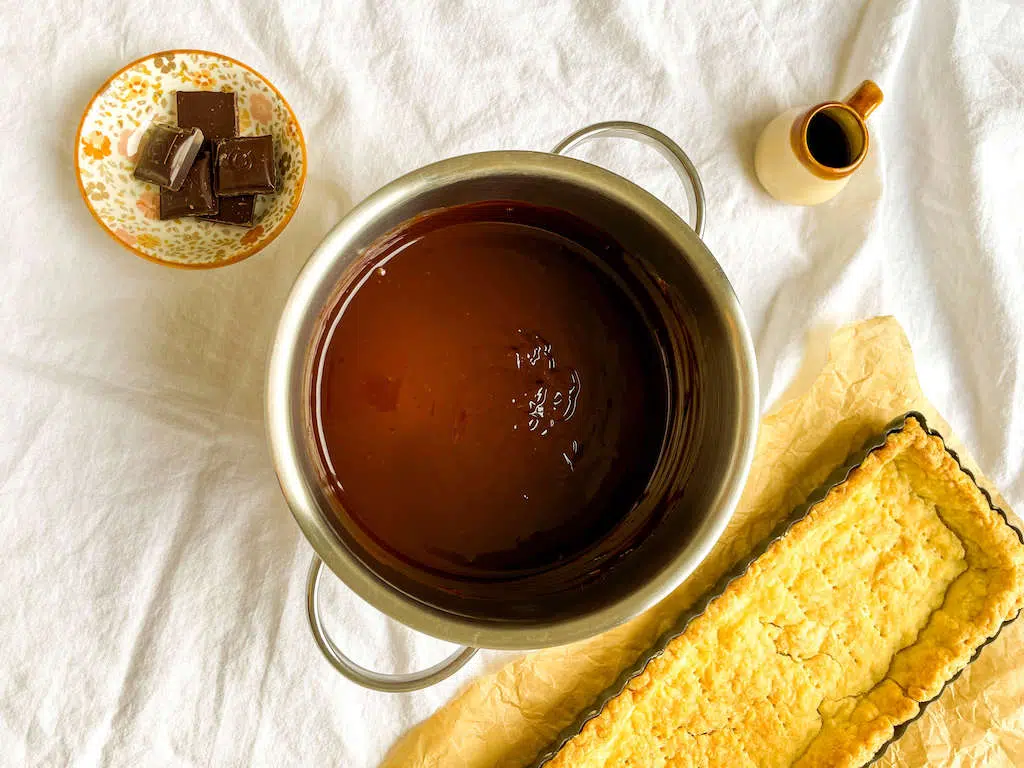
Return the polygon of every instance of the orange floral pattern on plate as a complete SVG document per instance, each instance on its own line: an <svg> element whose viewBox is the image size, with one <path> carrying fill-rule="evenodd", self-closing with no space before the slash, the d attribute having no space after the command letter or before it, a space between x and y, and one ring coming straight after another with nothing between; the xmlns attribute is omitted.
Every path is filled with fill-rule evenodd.
<svg viewBox="0 0 1024 768"><path fill-rule="evenodd" d="M264 230L263 225L257 225L241 236L240 242L245 245L249 245L258 241L263 234Z"/></svg>
<svg viewBox="0 0 1024 768"><path fill-rule="evenodd" d="M149 90L149 84L147 80L139 74L134 74L126 80L124 87L121 93L121 98L126 101L146 96Z"/></svg>
<svg viewBox="0 0 1024 768"><path fill-rule="evenodd" d="M82 138L82 152L89 157L96 160L102 160L110 155L110 151L111 143L109 138L97 130L95 130Z"/></svg>
<svg viewBox="0 0 1024 768"><path fill-rule="evenodd" d="M210 70L204 67L199 69L187 70L185 76L190 84L201 90L213 90L217 84L217 79L211 74Z"/></svg>
<svg viewBox="0 0 1024 768"><path fill-rule="evenodd" d="M253 119L259 123L268 124L272 122L273 116L273 108L271 103L266 97L259 93L255 93L249 98L250 110Z"/></svg>

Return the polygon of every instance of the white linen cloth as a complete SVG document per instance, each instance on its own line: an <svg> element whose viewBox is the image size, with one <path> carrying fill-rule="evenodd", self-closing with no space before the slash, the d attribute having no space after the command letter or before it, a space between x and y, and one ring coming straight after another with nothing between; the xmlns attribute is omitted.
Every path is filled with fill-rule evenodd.
<svg viewBox="0 0 1024 768"><path fill-rule="evenodd" d="M834 325L877 314L894 313L911 337L925 390L1013 506L1024 507L1024 7L998 0L875 0L832 4L808 0L717 0L713 2L317 2L190 0L158 6L126 0L0 2L0 231L5 248L0 273L0 764L14 766L374 766L402 731L427 716L468 678L505 657L484 652L448 684L410 695L365 692L333 673L312 642L304 618L304 581L310 553L279 492L264 439L262 401L266 352L291 282L314 245L353 204L386 181L425 163L464 152L503 148L546 149L588 122L625 118L649 123L680 141L702 173L708 200L706 241L734 283L756 343L764 409L777 402ZM152 265L117 247L92 221L76 190L71 149L78 118L94 90L119 66L151 51L188 47L221 51L265 72L295 107L309 144L309 177L300 211L284 234L262 254L224 270L188 273ZM760 129L781 109L844 95L866 76L879 81L887 100L871 119L872 147L866 164L838 199L813 209L786 207L769 199L753 178L753 146ZM339 643L365 664L383 669L422 667L448 652L444 644L407 633L335 585L328 604ZM606 140L583 155L619 170L675 204L684 201L669 167L651 150Z"/></svg>

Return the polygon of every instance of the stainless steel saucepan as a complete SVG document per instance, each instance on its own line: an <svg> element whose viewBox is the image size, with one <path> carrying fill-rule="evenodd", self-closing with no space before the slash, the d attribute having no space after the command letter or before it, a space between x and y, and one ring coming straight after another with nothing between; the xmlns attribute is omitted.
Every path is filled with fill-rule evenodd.
<svg viewBox="0 0 1024 768"><path fill-rule="evenodd" d="M728 278L703 242L704 196L697 170L677 144L660 132L638 123L612 122L590 126L568 137L551 152L507 151L483 152L452 158L421 168L384 186L355 207L323 240L298 276L284 309L271 352L266 393L267 429L272 456L286 501L315 552L308 578L307 607L314 638L331 664L351 680L379 691L406 691L430 685L456 672L479 648L532 649L560 645L598 634L630 619L658 602L685 580L708 553L724 529L739 498L752 458L758 421L756 361L746 324ZM431 210L487 200L517 200L566 211L608 232L628 252L644 259L666 323L687 326L696 379L679 385L696 388L698 399L685 436L692 454L688 474L665 493L665 513L646 539L593 587L565 597L556 610L543 609L513 618L496 611L470 612L418 599L389 581L339 534L311 450L309 420L309 359L321 319L345 276L373 242L408 220ZM329 636L322 621L319 594L324 564L364 601L415 630L465 646L444 661L424 671L395 675L368 670L348 659ZM647 142L665 155L688 189L692 227L655 197L619 175L564 154L583 141L608 135Z"/></svg>

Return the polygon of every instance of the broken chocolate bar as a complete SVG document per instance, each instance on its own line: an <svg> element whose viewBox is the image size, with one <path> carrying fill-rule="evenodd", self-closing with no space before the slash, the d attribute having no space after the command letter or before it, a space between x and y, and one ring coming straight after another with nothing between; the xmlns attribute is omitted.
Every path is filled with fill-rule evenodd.
<svg viewBox="0 0 1024 768"><path fill-rule="evenodd" d="M215 222L245 227L252 227L255 221L255 195L245 195L231 196L218 198L219 208L217 214L205 215L200 218Z"/></svg>
<svg viewBox="0 0 1024 768"><path fill-rule="evenodd" d="M276 187L276 167L274 156L273 140L271 136L239 137L215 141L215 190L219 196L232 196L246 194L261 194L274 192Z"/></svg>
<svg viewBox="0 0 1024 768"><path fill-rule="evenodd" d="M202 146L203 134L200 129L182 129L162 123L152 123L146 131L142 139L134 175L139 180L155 183L175 191L180 190L193 163Z"/></svg>
<svg viewBox="0 0 1024 768"><path fill-rule="evenodd" d="M211 156L209 152L202 152L194 162L181 189L175 192L167 188L160 188L160 219L170 219L188 216L210 215L218 213L218 199L213 192Z"/></svg>
<svg viewBox="0 0 1024 768"><path fill-rule="evenodd" d="M231 138L237 136L237 115L235 94L229 92L197 91L179 91L175 94L178 126L184 128L197 128L202 131L208 146L218 139Z"/></svg>

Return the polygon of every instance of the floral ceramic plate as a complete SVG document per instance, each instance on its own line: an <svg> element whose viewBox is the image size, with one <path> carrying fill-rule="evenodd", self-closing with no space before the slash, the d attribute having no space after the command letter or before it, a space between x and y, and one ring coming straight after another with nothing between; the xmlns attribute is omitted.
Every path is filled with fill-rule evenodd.
<svg viewBox="0 0 1024 768"><path fill-rule="evenodd" d="M195 50L173 50L150 55L131 63L113 75L92 98L82 118L75 141L75 167L81 194L93 216L119 243L141 257L170 266L185 268L212 268L237 262L261 250L283 231L299 204L306 173L306 148L298 121L285 99L270 82L250 67L221 54ZM178 90L207 90L230 91L236 94L240 135L273 135L280 187L275 194L257 197L256 226L248 229L190 218L159 221L159 188L132 178L136 158L129 156L128 139L141 123L151 115L160 120L175 123L174 92Z"/></svg>

